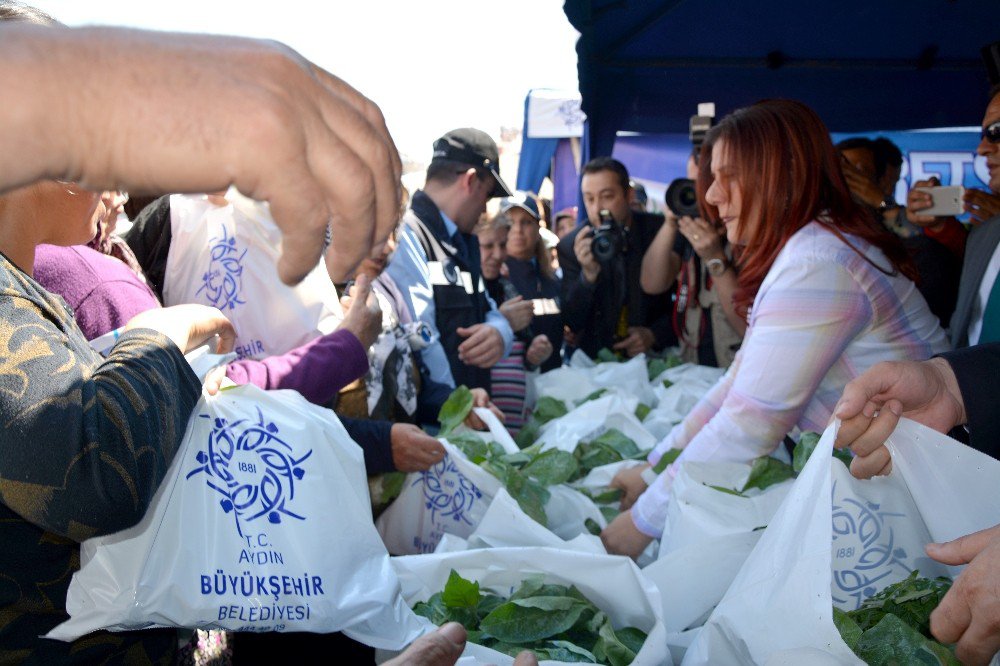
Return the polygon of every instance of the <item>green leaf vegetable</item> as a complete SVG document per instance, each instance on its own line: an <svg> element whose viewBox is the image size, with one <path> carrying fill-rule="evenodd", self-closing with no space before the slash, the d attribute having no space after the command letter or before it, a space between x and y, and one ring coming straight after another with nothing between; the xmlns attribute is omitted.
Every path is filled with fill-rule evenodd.
<svg viewBox="0 0 1000 666"><path fill-rule="evenodd" d="M451 430L467 416L466 402L471 410L471 393L463 386L452 393L441 410L442 435L472 462L480 466L501 481L523 511L542 525L547 526L547 516L544 508L550 497L547 487L580 480L596 467L625 460L645 458L646 453L640 450L634 441L616 429L609 429L588 441L581 441L572 453L556 449L541 452L539 444L528 444L528 438L520 437L528 431L533 439L540 424L568 413L565 403L547 396L539 400L533 418L515 441L521 448L520 452L509 454L496 442L488 442L471 432L455 433ZM611 518L618 513L617 506L622 491L608 488L596 495L585 494L599 504L615 504ZM612 507L599 506L607 519Z"/></svg>
<svg viewBox="0 0 1000 666"><path fill-rule="evenodd" d="M915 570L904 580L888 586L862 603L858 609L846 612L834 609L834 622L846 644L862 659L871 665L908 664L942 664L948 666L959 664L950 647L935 641L930 631L930 615L950 588L952 581L946 578L921 578Z"/></svg>
<svg viewBox="0 0 1000 666"><path fill-rule="evenodd" d="M526 474L534 478L544 485L549 486L565 483L579 472L579 463L572 453L556 449L551 449L531 459L521 470Z"/></svg>
<svg viewBox="0 0 1000 666"><path fill-rule="evenodd" d="M673 463L678 458L682 451L682 449L669 449L664 453L660 459L652 468L654 473L659 474L666 470L667 466Z"/></svg>
<svg viewBox="0 0 1000 666"><path fill-rule="evenodd" d="M671 355L663 358L649 358L647 364L648 380L651 382L667 370L682 364L681 358L675 355Z"/></svg>
<svg viewBox="0 0 1000 666"><path fill-rule="evenodd" d="M769 456L762 456L754 461L748 478L741 491L743 493L752 488L764 489L794 477L795 473L790 465Z"/></svg>
<svg viewBox="0 0 1000 666"><path fill-rule="evenodd" d="M634 412L639 421L644 421L648 415L652 411L651 407L643 403L639 403L636 408Z"/></svg>
<svg viewBox="0 0 1000 666"><path fill-rule="evenodd" d="M591 393L587 396L576 402L577 406L581 405L587 402L598 399L607 393L609 389L601 388Z"/></svg>
<svg viewBox="0 0 1000 666"><path fill-rule="evenodd" d="M471 390L462 384L454 390L443 404L439 412L438 419L441 425L439 436L446 437L459 425L463 422L472 410L474 400Z"/></svg>
<svg viewBox="0 0 1000 666"><path fill-rule="evenodd" d="M414 606L414 612L440 624L451 621L461 622L468 630L469 640L512 656L524 650L531 650L540 659L625 666L633 661L646 639L646 634L637 628L627 627L615 630L609 618L573 586L546 584L542 575L528 576L509 598L482 591L477 583L464 579L453 569L443 591Z"/></svg>
<svg viewBox="0 0 1000 666"><path fill-rule="evenodd" d="M714 490L724 493L740 497L747 497L744 493L738 490L717 485L709 484L703 484Z"/></svg>
<svg viewBox="0 0 1000 666"><path fill-rule="evenodd" d="M400 495L403 490L406 474L402 472L387 472L382 477L382 491L380 499L382 504L387 504Z"/></svg>
<svg viewBox="0 0 1000 666"><path fill-rule="evenodd" d="M552 420L566 415L569 411L565 403L557 399L546 396L538 399L535 407L532 413L532 418L542 425Z"/></svg>
<svg viewBox="0 0 1000 666"><path fill-rule="evenodd" d="M813 432L805 432L801 436L793 451L792 466L769 456L763 456L755 459L751 467L751 471L743 488L739 490L704 484L714 489L731 494L743 496L750 488L757 488L763 490L800 474L809 458L815 449L820 439L820 434ZM851 455L845 451L834 450L833 456L850 466ZM653 469L658 473L662 471L660 463ZM662 468L665 469L666 465L662 463Z"/></svg>
<svg viewBox="0 0 1000 666"><path fill-rule="evenodd" d="M849 613L864 632L870 629L886 614L894 614L923 635L930 637L930 616L952 585L951 579L941 577L931 579L918 577L918 572L914 571L904 580L889 586L864 601L859 608Z"/></svg>
<svg viewBox="0 0 1000 666"><path fill-rule="evenodd" d="M622 362L625 360L625 356L608 348L602 348L597 353L595 360L598 363L608 363L610 362L615 363Z"/></svg>
<svg viewBox="0 0 1000 666"><path fill-rule="evenodd" d="M796 475L801 472L819 441L821 437L820 433L812 432L805 432L801 436L793 451L793 461L792 465ZM848 450L833 449L833 456L849 467L853 458Z"/></svg>

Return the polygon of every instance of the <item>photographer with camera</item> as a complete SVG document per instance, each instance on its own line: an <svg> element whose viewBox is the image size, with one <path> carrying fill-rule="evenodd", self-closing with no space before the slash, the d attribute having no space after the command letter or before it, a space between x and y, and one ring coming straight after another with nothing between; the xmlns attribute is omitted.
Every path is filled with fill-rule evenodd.
<svg viewBox="0 0 1000 666"><path fill-rule="evenodd" d="M559 264L563 268L562 295L564 322L575 338L576 346L593 358L600 349L606 347L630 357L676 344L669 316L669 305L665 299L649 296L641 290L639 282L641 260L663 222L660 216L635 211L630 208L632 196L628 172L622 163L610 157L594 158L584 166L581 186L589 224L583 225L563 238L558 245Z"/></svg>
<svg viewBox="0 0 1000 666"><path fill-rule="evenodd" d="M725 368L731 364L741 344L747 325L746 320L736 312L733 296L737 288L737 272L723 226L703 219L699 213L695 180L698 176L699 140L693 149L687 163L687 177L671 182L665 197L668 210L665 222L643 258L641 272L641 287L647 294L658 295L668 291L676 283L676 298L673 303L672 323L680 344L681 358L686 362Z"/></svg>

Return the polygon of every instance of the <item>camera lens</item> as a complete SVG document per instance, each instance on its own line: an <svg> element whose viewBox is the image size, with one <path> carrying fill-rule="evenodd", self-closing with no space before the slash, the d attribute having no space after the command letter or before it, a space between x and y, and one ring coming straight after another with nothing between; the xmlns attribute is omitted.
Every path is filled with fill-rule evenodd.
<svg viewBox="0 0 1000 666"><path fill-rule="evenodd" d="M665 202L667 206L673 213L679 217L687 216L696 218L699 214L694 180L684 178L680 178L674 180L667 189L665 196Z"/></svg>

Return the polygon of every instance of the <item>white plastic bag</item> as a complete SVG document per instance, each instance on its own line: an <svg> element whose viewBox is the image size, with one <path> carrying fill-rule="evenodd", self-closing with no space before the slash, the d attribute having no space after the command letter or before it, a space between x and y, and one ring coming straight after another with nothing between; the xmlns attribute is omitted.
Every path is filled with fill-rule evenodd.
<svg viewBox="0 0 1000 666"><path fill-rule="evenodd" d="M535 444L541 442L541 451L555 448L569 452L573 452L581 440L598 436L607 430L615 428L634 441L640 450L650 450L656 445L656 441L643 427L634 414L638 401L634 398L615 393L586 402L564 415L545 424Z"/></svg>
<svg viewBox="0 0 1000 666"><path fill-rule="evenodd" d="M378 519L377 527L389 551L395 554L433 553L444 534L467 538L476 529L494 498L503 486L498 479L478 465L471 462L458 449L441 439L447 453L444 459L427 471L409 474L405 479L403 491ZM569 540L586 531L584 523L587 518L601 520L601 513L590 499L566 485L549 486L550 499L544 506L549 530L564 540Z"/></svg>
<svg viewBox="0 0 1000 666"><path fill-rule="evenodd" d="M481 467L469 461L460 451L445 440L441 440L446 452L444 459L426 471L407 474L402 491L395 501L379 516L376 526L389 552L397 554L433 553L444 534L467 538L479 523L493 498L503 485L499 480Z"/></svg>
<svg viewBox="0 0 1000 666"><path fill-rule="evenodd" d="M130 529L81 544L82 569L73 576L66 601L70 619L52 630L48 637L69 640L101 628L128 630L158 626L214 628L243 631L343 631L364 644L398 649L422 633L420 620L405 605L387 553L372 524L362 452L331 411L312 405L293 391L266 391L247 385L202 398L196 406L177 454L142 522Z"/></svg>
<svg viewBox="0 0 1000 666"><path fill-rule="evenodd" d="M281 233L271 218L268 206L246 198L232 188L225 194L229 205L217 206L204 196L174 195L170 197L172 235L163 288L164 306L198 303L219 308L233 323L237 335L235 351L242 358L258 359L287 352L335 329L344 316L336 291L322 262L295 287L289 287L280 280L276 269L281 246Z"/></svg>
<svg viewBox="0 0 1000 666"><path fill-rule="evenodd" d="M501 488L493 500L477 528L470 536L466 544L467 549L514 547L548 547L600 554L607 554L599 538L590 534L580 534L569 540L562 539L526 514L505 489Z"/></svg>
<svg viewBox="0 0 1000 666"><path fill-rule="evenodd" d="M678 422L684 419L697 403L717 382L723 373L721 369L695 365L685 364L665 371L652 382L653 391L657 399L656 405L648 417L657 417ZM664 379L673 382L669 387L663 387Z"/></svg>
<svg viewBox="0 0 1000 666"><path fill-rule="evenodd" d="M665 644L665 633L660 617L661 602L655 587L646 580L633 562L625 557L569 551L550 548L494 548L464 552L394 557L392 562L402 584L404 597L411 606L442 590L452 569L467 579L479 582L481 589L498 589L509 595L529 575L545 573L547 582L565 585L575 585L583 594L610 617L615 628L634 626L649 634L633 664L656 666L672 663ZM464 655L476 657L480 662L508 666L513 663L513 658L470 642Z"/></svg>
<svg viewBox="0 0 1000 666"><path fill-rule="evenodd" d="M743 489L751 470L751 465L727 462L704 462L692 461L682 464L671 486L666 522L661 540L660 558L677 549L685 548L716 537L734 534L744 534L766 527L792 487L791 480L770 486L762 491L751 489L743 496L729 494L710 486L739 490Z"/></svg>
<svg viewBox="0 0 1000 666"><path fill-rule="evenodd" d="M663 616L668 635L668 644L675 654L682 653L691 637L689 630L699 628L710 612L722 598L790 489L793 482L788 481L760 490L750 490L745 497L728 494L710 486L740 490L745 484L751 469L749 465L724 462L690 462L682 465L672 485L668 513L657 560L643 569L644 574L657 586L664 602Z"/></svg>
<svg viewBox="0 0 1000 666"><path fill-rule="evenodd" d="M745 663L792 663L813 657L825 659L824 663L861 664L841 638L832 621L832 608L853 609L865 598L918 569L923 576L945 575L947 569L924 556L923 547L930 540L940 541L995 525L1000 514L1000 499L996 492L996 479L1000 477L1000 462L904 418L888 442L894 465L891 475L863 481L852 478L845 465L831 457L835 426L828 428L785 500L737 576L686 655L684 664Z"/></svg>
<svg viewBox="0 0 1000 666"><path fill-rule="evenodd" d="M570 363L559 368L542 374L534 382L537 397L551 397L561 400L571 406L600 388L619 391L624 394L633 396L636 400L652 407L656 399L649 384L645 355L641 354L625 362L618 363L614 362L596 364L582 351L577 350L571 359Z"/></svg>
<svg viewBox="0 0 1000 666"><path fill-rule="evenodd" d="M534 405L539 397L549 397L559 400L570 406L601 388L590 380L587 373L578 368L566 365L540 374L532 381L534 398L529 404Z"/></svg>

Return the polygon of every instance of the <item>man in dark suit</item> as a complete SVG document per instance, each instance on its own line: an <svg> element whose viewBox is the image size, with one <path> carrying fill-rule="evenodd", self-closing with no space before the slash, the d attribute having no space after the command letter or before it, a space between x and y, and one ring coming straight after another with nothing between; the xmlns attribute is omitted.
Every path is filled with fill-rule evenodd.
<svg viewBox="0 0 1000 666"><path fill-rule="evenodd" d="M979 222L968 235L956 307L951 319L950 332L953 347L960 348L973 344L1000 341L1000 280L996 280L1000 272L1000 85L994 87L984 116L982 137L977 150L978 154L984 156L989 173L989 186L992 193L979 190L967 190L965 196L965 209L973 215L973 223Z"/></svg>
<svg viewBox="0 0 1000 666"><path fill-rule="evenodd" d="M557 248L559 263L563 270L562 291L564 323L569 329L574 345L592 357L601 349L607 347L631 357L677 343L670 320L670 306L668 297L645 295L640 286L640 273L642 258L664 220L661 216L635 211L630 208L633 194L626 168L617 160L605 157L592 160L584 166L581 187L589 223L581 226L561 240ZM595 255L593 244L595 231L601 224L601 211L609 212L618 230L612 234L614 251L602 259L599 252Z"/></svg>

